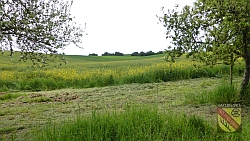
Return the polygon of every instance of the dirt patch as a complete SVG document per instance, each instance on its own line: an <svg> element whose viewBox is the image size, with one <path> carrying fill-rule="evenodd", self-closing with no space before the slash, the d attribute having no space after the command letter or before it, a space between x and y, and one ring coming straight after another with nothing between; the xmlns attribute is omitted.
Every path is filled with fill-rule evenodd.
<svg viewBox="0 0 250 141"><path fill-rule="evenodd" d="M18 100L21 100L25 98L25 96L22 96L18 97Z"/></svg>
<svg viewBox="0 0 250 141"><path fill-rule="evenodd" d="M32 99L34 98L45 97L52 99L52 101L59 102L65 102L78 99L79 98L77 94L75 93L64 92L60 94L52 95L52 96L48 94L34 93L30 94L28 97Z"/></svg>
<svg viewBox="0 0 250 141"><path fill-rule="evenodd" d="M6 92L0 92L0 95L2 95L6 94Z"/></svg>
<svg viewBox="0 0 250 141"><path fill-rule="evenodd" d="M77 94L71 94L67 92L63 93L61 93L61 94L54 97L53 96L54 101L61 102L65 102L78 99L79 98Z"/></svg>
<svg viewBox="0 0 250 141"><path fill-rule="evenodd" d="M43 94L35 93L31 94L27 97L32 98L39 97L43 96Z"/></svg>

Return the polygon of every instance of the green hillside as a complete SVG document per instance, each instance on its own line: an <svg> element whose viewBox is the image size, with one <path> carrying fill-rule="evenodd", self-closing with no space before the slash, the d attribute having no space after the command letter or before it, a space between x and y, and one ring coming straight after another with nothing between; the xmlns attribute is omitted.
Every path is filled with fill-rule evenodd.
<svg viewBox="0 0 250 141"><path fill-rule="evenodd" d="M102 61L100 62L107 61L116 61L133 60L146 59L155 58L164 57L163 53L158 55L144 56L133 56L129 55L119 56L88 56L72 55L67 55L65 56L67 60L72 61L76 60L77 62L77 60L92 61Z"/></svg>

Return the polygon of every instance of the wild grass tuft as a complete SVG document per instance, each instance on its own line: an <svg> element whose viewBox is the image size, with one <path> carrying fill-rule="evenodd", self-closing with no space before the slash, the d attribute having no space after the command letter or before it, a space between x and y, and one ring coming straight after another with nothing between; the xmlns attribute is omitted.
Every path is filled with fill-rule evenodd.
<svg viewBox="0 0 250 141"><path fill-rule="evenodd" d="M239 90L238 90L236 85L230 85L229 83L223 82L222 83L215 88L216 89L205 91L205 92L189 94L186 95L186 103L189 104L201 104L208 103L212 104L225 103L230 103L239 102L240 99ZM203 85L202 83L201 85Z"/></svg>
<svg viewBox="0 0 250 141"><path fill-rule="evenodd" d="M5 94L0 94L0 100L2 100L2 101L14 99L22 95L18 94L15 94L7 93Z"/></svg>

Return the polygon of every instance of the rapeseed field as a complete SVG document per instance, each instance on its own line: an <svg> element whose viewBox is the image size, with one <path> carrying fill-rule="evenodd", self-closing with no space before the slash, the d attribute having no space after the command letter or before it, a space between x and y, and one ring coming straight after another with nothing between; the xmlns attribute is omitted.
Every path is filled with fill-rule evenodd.
<svg viewBox="0 0 250 141"><path fill-rule="evenodd" d="M148 83L166 81L170 81L203 77L220 77L229 74L229 66L223 65L218 65L211 68L209 66L199 67L196 67L204 65L200 62L191 60L183 57L178 60L174 63L166 62L163 55L154 55L156 56L139 57L121 56L112 58L108 56L89 57L87 56L65 56L69 63L65 65L57 66L51 66L43 68L31 68L32 64L29 62L20 62L14 59L10 60L9 56L1 56L0 71L0 91L19 90L30 90L34 91L41 90L49 90L63 88L79 88L94 87L135 83ZM238 71L243 69L243 65L241 63L237 63L234 68L235 75Z"/></svg>

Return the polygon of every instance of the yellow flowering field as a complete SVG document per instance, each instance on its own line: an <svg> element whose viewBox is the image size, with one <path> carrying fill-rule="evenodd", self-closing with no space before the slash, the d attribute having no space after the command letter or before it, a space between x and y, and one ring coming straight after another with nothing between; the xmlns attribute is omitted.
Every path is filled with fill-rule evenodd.
<svg viewBox="0 0 250 141"><path fill-rule="evenodd" d="M38 68L36 69L32 68L30 63L24 62L13 61L5 59L4 63L0 63L0 89L3 87L17 87L14 89L29 89L24 87L28 87L31 89L33 88L28 86L39 87L35 85L43 85L44 89L52 89L68 87L85 87L102 86L129 83L137 83L167 81L200 77L213 77L228 70L228 66L216 66L213 68L206 67L198 70L194 66L194 64L199 65L201 63L181 58L180 60L174 63L165 62L162 55L158 55L151 57L138 57L132 59L128 57L121 58L113 56L112 60L102 57L90 57L72 56L66 57L68 64L54 67ZM55 83L54 88L50 88L51 83Z"/></svg>
<svg viewBox="0 0 250 141"><path fill-rule="evenodd" d="M73 62L58 68L42 69L30 70L28 68L24 71L20 71L16 70L16 71L11 70L7 71L5 70L0 72L0 80L8 80L27 79L31 79L39 77L48 78L52 78L58 80L80 80L88 78L91 79L97 77L106 77L112 75L117 78L125 76L129 76L144 73L149 72L153 70L164 69L168 69L171 67L170 63L166 63L162 58L158 57L159 58L154 58L142 60L131 60L103 62L94 62L96 61L82 63L78 62ZM172 64L172 68L180 68L189 67L193 65L192 63L186 61L182 61L177 63ZM6 65L0 64L0 68L2 67L6 67Z"/></svg>

